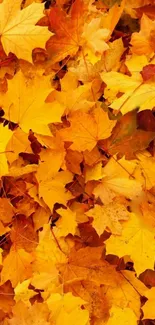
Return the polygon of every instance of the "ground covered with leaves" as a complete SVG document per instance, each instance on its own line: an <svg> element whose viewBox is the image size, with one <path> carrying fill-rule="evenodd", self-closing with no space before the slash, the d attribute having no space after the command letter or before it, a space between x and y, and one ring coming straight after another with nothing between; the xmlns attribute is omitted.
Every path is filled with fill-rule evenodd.
<svg viewBox="0 0 155 325"><path fill-rule="evenodd" d="M39 0L0 0L0 177L0 325L150 325L155 323L155 144L155 0L72 0L43 1Z"/></svg>

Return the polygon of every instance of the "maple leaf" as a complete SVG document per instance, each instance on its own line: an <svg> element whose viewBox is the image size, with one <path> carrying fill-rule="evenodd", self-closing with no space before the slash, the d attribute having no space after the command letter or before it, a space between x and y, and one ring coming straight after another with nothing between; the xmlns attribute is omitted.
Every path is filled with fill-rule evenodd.
<svg viewBox="0 0 155 325"><path fill-rule="evenodd" d="M109 41L109 48L104 54L104 65L106 69L106 71L112 71L110 70L117 71L119 69L121 62L121 56L122 56L125 49L123 43L122 38L121 38L114 40L111 44Z"/></svg>
<svg viewBox="0 0 155 325"><path fill-rule="evenodd" d="M49 18L50 24L52 31L54 31L55 35L51 37L47 44L47 49L50 54L52 58L52 63L63 59L69 55L73 56L78 50L80 45L79 38L82 31L83 23L84 20L85 4L82 0L76 0L73 4L71 10L70 15L67 16L65 12L61 9L56 7L55 8L51 8Z"/></svg>
<svg viewBox="0 0 155 325"><path fill-rule="evenodd" d="M155 165L155 158L150 155L147 151L143 151L145 152L139 153L137 154L138 162L138 168L135 169L134 175L135 179L140 180L144 187L149 190L150 189L155 185L154 167Z"/></svg>
<svg viewBox="0 0 155 325"><path fill-rule="evenodd" d="M13 207L10 202L7 198L0 198L0 220L4 223L9 223L11 221L14 214Z"/></svg>
<svg viewBox="0 0 155 325"><path fill-rule="evenodd" d="M61 134L63 140L73 142L73 143L70 147L70 149L80 151L88 150L91 151L95 146L100 139L104 139L109 137L114 126L116 122L114 121L109 120L107 113L105 113L100 107L95 109L94 110L91 114L89 113L85 113L80 110L73 113L71 117L69 119L71 126L67 128L60 130L60 136Z"/></svg>
<svg viewBox="0 0 155 325"><path fill-rule="evenodd" d="M140 182L138 180L132 179L130 177L134 171L136 167L136 166L135 162L130 162L123 158L117 161L114 159L110 159L106 166L102 168L101 179L100 183L94 188L93 193L94 193L96 197L100 197L101 201L105 204L112 202L113 198L117 196L118 195L122 195L126 197L131 199L135 199L141 196L142 194L142 186Z"/></svg>
<svg viewBox="0 0 155 325"><path fill-rule="evenodd" d="M22 282L23 283L18 283L14 290L15 294L15 298L14 298L16 302L16 303L21 300L21 302L22 300L24 304L25 302L25 305L30 306L31 306L29 299L38 293L36 293L36 292L28 288L29 284L30 284L30 280L29 279Z"/></svg>
<svg viewBox="0 0 155 325"><path fill-rule="evenodd" d="M93 221L92 224L99 236L107 229L110 230L111 233L115 234L120 235L122 230L122 227L119 221L120 220L127 220L129 216L128 212L124 206L118 203L113 202L109 204L104 206L95 205L95 207L87 212L86 215L90 217L93 217Z"/></svg>
<svg viewBox="0 0 155 325"><path fill-rule="evenodd" d="M57 222L56 225L55 231L56 237L67 236L69 234L75 235L77 225L76 218L76 213L71 211L70 209L63 209L61 208L57 210L57 213L61 216Z"/></svg>
<svg viewBox="0 0 155 325"><path fill-rule="evenodd" d="M45 272L50 273L50 270L58 263L65 263L66 259L66 255L60 250L50 229L50 225L49 224L45 224L42 231L39 234L39 243L37 247L36 248L35 255L35 259L33 265L33 269L37 272Z"/></svg>
<svg viewBox="0 0 155 325"><path fill-rule="evenodd" d="M58 172L62 164L64 158L64 154L65 154L64 150L60 148L60 150L46 150L46 151L42 153L42 161L37 171L37 178L39 185L39 196L43 198L45 202L51 210L52 210L55 203L60 203L66 205L67 201L71 199L72 195L65 187L66 184L71 182L72 178L72 174L68 171L64 171ZM51 159L52 164L49 164L49 159Z"/></svg>
<svg viewBox="0 0 155 325"><path fill-rule="evenodd" d="M47 300L47 304L49 309L51 312L51 320L57 325L62 323L63 322L67 324L76 325L87 325L89 320L89 314L87 310L81 309L81 306L86 304L86 302L80 298L78 297L73 296L72 293L68 293L61 295L57 293L53 293Z"/></svg>
<svg viewBox="0 0 155 325"><path fill-rule="evenodd" d="M99 142L99 146L113 155L114 154L119 154L119 157L124 156L124 154L127 159L132 159L136 157L136 153L137 151L145 149L154 138L155 134L154 132L150 131L147 132L144 130L137 129L137 117L136 110L129 112L121 117L114 128L112 134L109 139L105 140Z"/></svg>
<svg viewBox="0 0 155 325"><path fill-rule="evenodd" d="M149 202L146 195L146 199L140 204L140 208L142 215L142 219L145 225L150 231L155 232L155 218L154 205L154 201L152 197L151 197Z"/></svg>
<svg viewBox="0 0 155 325"><path fill-rule="evenodd" d="M46 178L39 183L39 196L42 197L47 205L51 210L52 211L55 203L60 203L64 205L66 205L68 200L72 199L72 195L65 187L66 184L71 182L72 180L72 174L68 171L61 172L57 173L54 177L48 178Z"/></svg>
<svg viewBox="0 0 155 325"><path fill-rule="evenodd" d="M119 154L119 156L124 156L124 154L127 159L134 159L136 155L137 152L144 149L148 147L150 142L155 138L155 132L147 132L143 130L138 129L133 132L132 135L126 136L123 139L123 141L118 138L114 139L111 142L109 138L109 140L107 145L107 149L109 153L114 154Z"/></svg>
<svg viewBox="0 0 155 325"><path fill-rule="evenodd" d="M36 210L32 217L33 219L34 227L35 231L41 228L45 224L47 224L50 218L51 212L50 214L50 209L46 209L43 207L39 206Z"/></svg>
<svg viewBox="0 0 155 325"><path fill-rule="evenodd" d="M60 80L61 86L61 93L60 91L56 91L54 92L55 98L65 109L65 113L67 114L73 111L79 110L84 108L85 111L87 111L94 106L94 100L96 97L95 86L93 87L93 86L92 82L82 85L78 85L78 81L76 76L73 73L69 72L68 73L67 72L61 81ZM93 92L93 96L92 93L92 86L93 88ZM50 99L50 96L48 96L48 99ZM100 82L99 85L100 87Z"/></svg>
<svg viewBox="0 0 155 325"><path fill-rule="evenodd" d="M19 283L17 282L21 282L26 279L27 279L31 276L32 272L32 264L33 258L31 254L27 253L24 249L20 249L16 250L12 248L8 255L5 258L3 264L3 268L1 274L1 282L2 284L9 280L11 281L13 287L14 287ZM11 269L10 267L11 264Z"/></svg>
<svg viewBox="0 0 155 325"><path fill-rule="evenodd" d="M33 252L33 251L37 244L37 237L35 232L33 226L31 219L24 216L24 214L22 214L18 216L18 218L12 221L12 225L10 234L10 238L13 244L15 245L16 249L22 249L22 248L27 252L29 253ZM30 243L29 238L31 238L31 242ZM22 213L22 208L21 211Z"/></svg>
<svg viewBox="0 0 155 325"><path fill-rule="evenodd" d="M48 321L49 315L49 311L47 305L44 303L39 303L35 302L32 306L29 307L24 304L24 302L20 301L19 301L13 309L13 315L11 319L9 319L8 324L11 325L23 324L26 322L27 325L36 324L40 325L42 324L46 325L50 325L50 322Z"/></svg>
<svg viewBox="0 0 155 325"><path fill-rule="evenodd" d="M84 51L88 56L89 61L94 64L95 63L101 58L101 54L109 48L108 44L106 42L108 39L111 31L105 28L102 28L101 19L102 18L95 18L90 21L90 23L85 23L83 30L82 37L85 41Z"/></svg>
<svg viewBox="0 0 155 325"><path fill-rule="evenodd" d="M113 254L117 255L121 257L127 255L131 256L131 257L134 262L134 266L136 271L138 275L146 269L154 269L154 255L155 251L154 234L149 230L145 226L139 217L132 213L129 220L125 222L121 236L117 236L113 235L106 241L106 250L107 254ZM135 247L137 248L135 251Z"/></svg>
<svg viewBox="0 0 155 325"><path fill-rule="evenodd" d="M144 14L143 15L141 19L141 25L140 32L138 33L133 33L132 35L131 42L132 48L132 52L137 54L140 55L145 54L149 54L153 53L154 49L153 41L152 43L151 40L151 32L154 32L155 28L155 21L153 21L148 17Z"/></svg>
<svg viewBox="0 0 155 325"><path fill-rule="evenodd" d="M9 162L11 164L16 160L21 152L25 152L32 153L32 149L31 148L30 143L28 140L28 135L19 128L17 128L13 133L11 138L7 145L6 149L7 151L6 155Z"/></svg>
<svg viewBox="0 0 155 325"><path fill-rule="evenodd" d="M123 324L130 325L132 323L134 325L138 324L137 323L137 320L135 315L132 309L128 308L123 308L123 309L119 307L115 306L113 306L110 311L110 317L108 321L103 324L108 325L114 325L118 322L121 325L125 325Z"/></svg>
<svg viewBox="0 0 155 325"><path fill-rule="evenodd" d="M155 72L155 64L148 64L150 65L146 65L141 72L142 76L144 81L147 81L153 77Z"/></svg>
<svg viewBox="0 0 155 325"><path fill-rule="evenodd" d="M155 317L154 305L155 289L153 286L152 288L146 291L145 295L148 300L147 300L142 308L144 314L143 319L154 319Z"/></svg>
<svg viewBox="0 0 155 325"><path fill-rule="evenodd" d="M24 9L20 11L21 0L17 0L12 2L11 4L9 0L4 0L2 4L0 4L0 14L2 18L0 28L1 40L3 47L7 55L11 52L15 54L19 58L32 62L32 50L37 47L43 47L52 34L48 29L47 27L35 26L35 25L43 15L43 4L32 3L31 5Z"/></svg>
<svg viewBox="0 0 155 325"><path fill-rule="evenodd" d="M0 126L0 176L2 176L8 173L8 166L7 162L6 153L5 153L7 145L12 135L11 129L10 131L7 127L3 127L2 123Z"/></svg>
<svg viewBox="0 0 155 325"><path fill-rule="evenodd" d="M97 319L101 319L102 321L106 320L109 316L109 304L107 299L106 298L99 285L94 282L90 281L82 280L83 281L78 281L74 283L69 283L64 285L64 290L68 292L72 292L75 296L75 292L76 292L76 296L78 296L87 302L87 304L85 304L85 309L89 310L90 316L91 317L97 317Z"/></svg>
<svg viewBox="0 0 155 325"><path fill-rule="evenodd" d="M64 109L58 102L49 103L45 103L46 98L52 89L51 88L50 79L47 75L41 78L37 76L32 79L25 78L25 77L20 70L9 83L8 81L8 90L6 95L1 98L2 108L4 106L5 116L8 120L18 124L24 132L28 133L31 128L35 132L46 135L51 135L50 128L49 130L48 124L54 122L59 122Z"/></svg>
<svg viewBox="0 0 155 325"><path fill-rule="evenodd" d="M48 272L35 272L33 275L32 280L31 278L31 283L34 287L38 289L43 290L47 289L49 294L49 291L50 293L49 287L52 283L53 285L53 289L59 286L58 271L56 268L57 267L54 267L50 269L50 273Z"/></svg>
<svg viewBox="0 0 155 325"><path fill-rule="evenodd" d="M15 303L14 298L14 292L12 287L10 281L7 281L7 282L0 286L0 309L7 313L10 313Z"/></svg>
<svg viewBox="0 0 155 325"><path fill-rule="evenodd" d="M105 72L101 74L102 80L106 83L107 87L104 93L104 96L108 101L110 103L110 107L116 110L120 110L124 114L133 110L137 108L141 111L147 109L152 109L155 104L154 92L155 86L154 82L147 83L143 84L140 74L138 75L128 76L118 72L112 71L105 73ZM121 96L116 97L120 92Z"/></svg>
<svg viewBox="0 0 155 325"><path fill-rule="evenodd" d="M80 163L81 163L83 159L83 155L80 152L76 151L75 151L68 149L65 157L66 165L67 169L73 173L78 174L80 175L81 173Z"/></svg>

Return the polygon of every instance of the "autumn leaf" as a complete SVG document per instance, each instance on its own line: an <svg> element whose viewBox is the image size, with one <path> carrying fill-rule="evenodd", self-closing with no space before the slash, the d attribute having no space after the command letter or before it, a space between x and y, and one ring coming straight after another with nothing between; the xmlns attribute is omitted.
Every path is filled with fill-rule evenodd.
<svg viewBox="0 0 155 325"><path fill-rule="evenodd" d="M140 218L134 214L132 214L129 219L125 224L121 236L113 235L106 241L106 250L107 254L113 254L117 255L121 257L127 255L128 255L133 259L134 263L135 269L138 275L143 272L146 268L153 269L154 267L154 255L155 249L154 238L154 234L149 230L145 226L142 222ZM137 247L137 250L134 248Z"/></svg>
<svg viewBox="0 0 155 325"><path fill-rule="evenodd" d="M50 273L51 268L57 264L55 263L62 263L66 261L66 257L64 253L60 250L50 229L50 225L49 224L45 224L43 230L40 232L39 237L39 242L37 248L36 246L35 255L35 260L33 264L33 269L37 272L45 272Z"/></svg>
<svg viewBox="0 0 155 325"><path fill-rule="evenodd" d="M57 213L60 214L60 217L56 224L57 228L55 230L56 237L67 236L69 234L75 235L77 225L76 220L76 213L71 211L72 210L67 209L67 210L61 208L57 210Z"/></svg>
<svg viewBox="0 0 155 325"><path fill-rule="evenodd" d="M27 279L31 276L32 272L32 265L33 257L23 249L19 249L19 250L12 249L9 253L4 260L3 264L3 268L1 274L1 282L2 284L9 280L11 281L13 287L15 287L18 283L23 281L23 280ZM18 269L18 272L15 271ZM11 264L11 269L10 267Z"/></svg>
<svg viewBox="0 0 155 325"><path fill-rule="evenodd" d="M92 113L92 114L79 111L76 112L69 118L71 126L68 128L61 130L60 133L61 136L64 141L70 141L74 143L69 147L73 150L81 151L88 150L92 150L100 139L105 139L109 137L113 128L115 124L115 121L113 121L109 120L107 113L106 113L100 108L96 108ZM104 128L103 126L104 123Z"/></svg>
<svg viewBox="0 0 155 325"><path fill-rule="evenodd" d="M133 132L131 136L127 136L123 138L123 145L121 140L120 142L118 137L112 141L108 141L113 143L107 144L107 148L110 154L119 154L122 156L124 156L125 155L127 159L134 159L136 155L137 152L144 149L144 148L148 147L150 142L155 138L155 132L140 130L139 129L134 132ZM121 142L121 146L120 144Z"/></svg>
<svg viewBox="0 0 155 325"><path fill-rule="evenodd" d="M121 308L114 306L113 306L110 311L110 318L105 324L109 325L113 325L117 323L115 322L119 322L120 325L123 325L125 321L126 325L133 323L131 324L136 325L137 323L136 317L132 310L133 309L127 308L121 309Z"/></svg>
<svg viewBox="0 0 155 325"><path fill-rule="evenodd" d="M154 303L154 295L155 291L153 287L147 291L146 294L146 298L148 299L142 308L144 315L143 319L153 319L155 318L154 307L153 309Z"/></svg>
<svg viewBox="0 0 155 325"><path fill-rule="evenodd" d="M4 127L1 123L0 128L0 139L1 137L0 144L0 176L1 176L8 173L8 167L6 153L6 148L8 143L11 138L12 134L11 130L10 130L6 127Z"/></svg>
<svg viewBox="0 0 155 325"><path fill-rule="evenodd" d="M35 25L43 15L43 5L38 3L33 3L26 8L20 11L21 0L17 0L11 3L11 5L9 0L5 0L0 6L0 13L3 18L1 22L0 32L1 36L1 41L4 49L7 55L11 52L15 54L18 58L26 60L32 62L32 50L37 47L41 47L44 48L47 41L52 34L48 31L47 27L35 26Z"/></svg>
<svg viewBox="0 0 155 325"><path fill-rule="evenodd" d="M141 72L142 76L144 81L147 81L153 77L155 73L155 65L153 64L148 64L150 65L146 65Z"/></svg>
<svg viewBox="0 0 155 325"><path fill-rule="evenodd" d="M38 322L42 323L45 325L50 325L50 323L48 321L49 316L49 312L48 308L46 304L38 303L37 302L33 305L29 307L24 304L25 303L21 301L17 303L13 310L13 317L9 320L9 324L12 325L17 324L21 324L26 321L28 325L29 324L34 324Z"/></svg>
<svg viewBox="0 0 155 325"><path fill-rule="evenodd" d="M80 298L74 296L70 293L66 293L68 294L61 295L57 293L53 293L47 300L47 304L49 309L52 313L51 319L56 323L54 324L61 324L63 320L63 322L68 323L72 325L74 324L77 325L85 325L88 323L89 317L88 311L81 308L82 306L86 304L86 302Z"/></svg>
<svg viewBox="0 0 155 325"><path fill-rule="evenodd" d="M145 188L150 189L154 186L155 182L154 175L154 157L152 157L146 152L142 152L137 154L137 157L139 161L139 165L138 168L135 169L134 177L138 180L139 179L141 179L141 182Z"/></svg>
<svg viewBox="0 0 155 325"><path fill-rule="evenodd" d="M14 298L14 292L12 287L10 281L7 281L7 282L0 286L0 294L1 292L0 299L0 309L4 311L6 313L7 313L11 312L12 308L13 307L15 303Z"/></svg>
<svg viewBox="0 0 155 325"><path fill-rule="evenodd" d="M154 31L155 27L155 22L153 21L144 13L141 19L141 25L140 32L138 33L133 33L131 40L132 50L132 52L137 54L139 55L146 54L150 54L154 52L153 42L151 42L151 32Z"/></svg>
<svg viewBox="0 0 155 325"><path fill-rule="evenodd" d="M142 82L129 76L127 76L117 72L109 72L109 73L102 75L102 79L107 85L108 90L105 94L106 100L107 98L110 103L110 107L114 109L115 110L121 110L122 114L126 114L128 112L137 108L141 111L147 109L151 109L153 108L155 103L154 100L154 83L143 84ZM123 95L117 99L117 95L119 92ZM113 80L118 80L118 84L117 82Z"/></svg>
<svg viewBox="0 0 155 325"><path fill-rule="evenodd" d="M2 106L5 112L5 115L8 120L18 124L24 132L28 133L31 128L35 132L45 135L50 135L51 133L48 124L52 122L59 122L64 109L62 107L58 102L50 103L45 103L46 98L52 89L51 90L50 78L46 76L41 79L37 76L33 79L26 79L20 70L15 76L12 81L9 82L7 95L5 95L1 98L2 102Z"/></svg>
<svg viewBox="0 0 155 325"><path fill-rule="evenodd" d="M138 18L141 18L143 14L147 15L150 19L154 20L155 16L155 5L150 3L150 4L142 6L143 7L135 8L136 12Z"/></svg>
<svg viewBox="0 0 155 325"><path fill-rule="evenodd" d="M37 294L36 293L36 292L28 288L29 284L30 284L30 280L26 280L21 283L18 283L16 287L15 288L15 299L16 303L19 301L23 301L27 306L31 306L30 301L29 301L31 297L32 297Z"/></svg>
<svg viewBox="0 0 155 325"><path fill-rule="evenodd" d="M50 53L52 57L52 61L55 62L63 59L69 55L73 56L78 50L80 45L79 40L84 19L85 6L84 2L80 0L76 0L73 5L70 15L67 16L65 12L59 8L56 7L51 9L49 17L50 24L52 31L54 31L55 35L51 37L47 44L47 49L49 53Z"/></svg>
<svg viewBox="0 0 155 325"><path fill-rule="evenodd" d="M119 220L127 220L129 215L128 211L127 211L123 205L113 202L113 203L103 206L96 205L95 207L87 212L86 215L90 217L93 217L93 221L92 224L99 236L107 229L114 234L118 234L117 235L121 234L122 228L121 224L120 224Z"/></svg>

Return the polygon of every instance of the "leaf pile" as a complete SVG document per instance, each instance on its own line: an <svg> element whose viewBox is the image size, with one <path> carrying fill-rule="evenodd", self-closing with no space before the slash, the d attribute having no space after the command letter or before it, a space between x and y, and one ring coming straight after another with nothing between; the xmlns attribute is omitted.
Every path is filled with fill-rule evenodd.
<svg viewBox="0 0 155 325"><path fill-rule="evenodd" d="M5 325L62 325L122 325L142 325L155 324L155 184L155 2L151 0L96 0L60 0L52 1L30 0L0 0L0 195L0 324Z"/></svg>

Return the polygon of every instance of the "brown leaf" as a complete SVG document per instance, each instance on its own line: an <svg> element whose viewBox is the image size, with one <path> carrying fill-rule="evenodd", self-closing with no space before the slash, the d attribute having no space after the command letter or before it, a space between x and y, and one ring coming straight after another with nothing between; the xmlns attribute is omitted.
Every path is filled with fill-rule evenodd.
<svg viewBox="0 0 155 325"><path fill-rule="evenodd" d="M138 128L132 135L124 137L125 138L121 140L123 141L117 141L117 139L111 143L110 144L108 148L109 153L112 154L118 154L122 156L125 155L126 159L134 159L135 157L136 152L140 150L146 149L151 141L155 138L155 132L151 132L151 131L146 132L143 130L139 130Z"/></svg>
<svg viewBox="0 0 155 325"><path fill-rule="evenodd" d="M154 116L152 111L150 110L146 110L139 112L137 115L137 122L140 129L147 131L154 131L155 133L155 116Z"/></svg>
<svg viewBox="0 0 155 325"><path fill-rule="evenodd" d="M136 13L138 18L141 18L143 14L147 15L150 19L154 20L155 18L155 4L152 3L152 4L145 5L141 7L133 9L137 12Z"/></svg>
<svg viewBox="0 0 155 325"><path fill-rule="evenodd" d="M142 77L144 81L147 81L155 76L155 64L148 64L150 65L146 65L145 68L144 66L141 72Z"/></svg>

